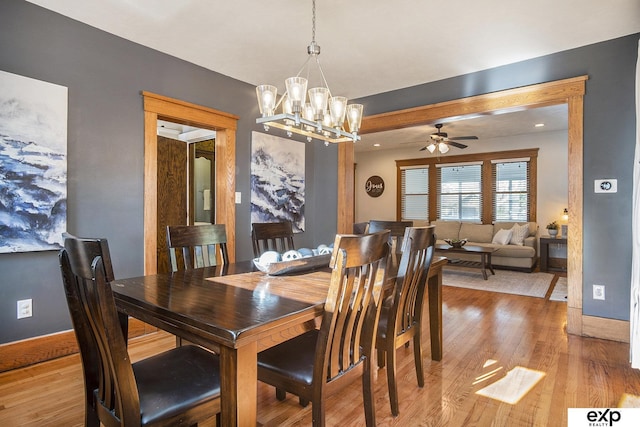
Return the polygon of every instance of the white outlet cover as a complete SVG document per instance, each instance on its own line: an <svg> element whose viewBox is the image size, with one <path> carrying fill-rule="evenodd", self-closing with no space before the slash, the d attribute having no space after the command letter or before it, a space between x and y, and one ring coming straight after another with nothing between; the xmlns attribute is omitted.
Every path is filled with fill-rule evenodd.
<svg viewBox="0 0 640 427"><path fill-rule="evenodd" d="M241 192L235 192L235 204L241 204L242 197L241 196Z"/></svg>
<svg viewBox="0 0 640 427"><path fill-rule="evenodd" d="M594 193L617 193L617 179L595 179L594 182Z"/></svg>
<svg viewBox="0 0 640 427"><path fill-rule="evenodd" d="M27 317L31 317L33 313L32 312L32 299L28 299L24 300L21 300L17 301L17 319L25 318Z"/></svg>

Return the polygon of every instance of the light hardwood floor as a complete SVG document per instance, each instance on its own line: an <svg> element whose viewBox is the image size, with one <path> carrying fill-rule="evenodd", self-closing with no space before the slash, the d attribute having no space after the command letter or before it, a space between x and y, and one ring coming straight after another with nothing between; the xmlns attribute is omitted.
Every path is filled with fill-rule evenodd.
<svg viewBox="0 0 640 427"><path fill-rule="evenodd" d="M385 372L378 369L375 384L377 426L566 426L568 407L617 407L626 394L640 396L640 371L631 369L629 363L629 344L571 336L565 333L566 303L536 298L486 292L443 286L444 356L441 362L431 362L427 333L425 337L426 385L422 390L416 386L411 347L399 349L400 415L395 418L390 413ZM75 355L0 374L0 426L81 426L83 421L82 373L78 355ZM293 395L283 402L276 401L274 389L259 383L258 424L265 426L311 426L311 407L301 408ZM328 401L328 425L353 426L364 425L360 381ZM520 373L541 376L517 401L509 403L477 393L491 384L499 385ZM131 340L130 355L135 360L176 345L173 337L163 332ZM514 398L517 389L527 386L525 381L512 381L499 388L505 399Z"/></svg>

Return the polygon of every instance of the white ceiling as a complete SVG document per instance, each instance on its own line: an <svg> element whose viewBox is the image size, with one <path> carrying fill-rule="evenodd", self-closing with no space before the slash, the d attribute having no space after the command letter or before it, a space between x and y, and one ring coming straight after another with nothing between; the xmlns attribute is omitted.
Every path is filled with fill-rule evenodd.
<svg viewBox="0 0 640 427"><path fill-rule="evenodd" d="M640 32L640 0L538 0L530 1L498 0L316 0L316 41L322 48L320 59L332 93L357 98L482 70ZM311 0L256 0L27 0L33 3L108 32L220 73L254 85L267 83L277 85L280 93L284 92L284 79L297 73L307 57L306 47L311 40ZM473 134L480 136L480 130L467 130L461 122L447 125L450 136ZM504 127L493 123L500 115L466 121L469 126L476 120L492 122L489 128L495 130ZM408 141L409 136L396 137Z"/></svg>

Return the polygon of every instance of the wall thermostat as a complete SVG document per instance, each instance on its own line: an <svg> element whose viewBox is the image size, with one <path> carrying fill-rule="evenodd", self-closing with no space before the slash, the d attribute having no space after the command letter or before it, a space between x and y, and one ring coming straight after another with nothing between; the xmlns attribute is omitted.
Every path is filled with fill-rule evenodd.
<svg viewBox="0 0 640 427"><path fill-rule="evenodd" d="M617 179L598 179L594 181L594 189L595 193L617 193Z"/></svg>

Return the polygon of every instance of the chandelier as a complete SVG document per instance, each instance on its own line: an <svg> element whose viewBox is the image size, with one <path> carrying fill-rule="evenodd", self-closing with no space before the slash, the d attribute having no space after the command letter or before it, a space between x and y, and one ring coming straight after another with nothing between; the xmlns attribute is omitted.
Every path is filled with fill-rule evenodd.
<svg viewBox="0 0 640 427"><path fill-rule="evenodd" d="M277 101L277 87L272 85L260 85L256 87L259 108L262 116L256 119L256 123L262 123L266 132L272 127L284 130L290 138L294 134L306 136L307 140L317 139L325 141L325 145L347 141L357 142L360 138L358 134L361 123L363 111L363 104L347 104L347 98L342 96L333 96L330 91L318 58L320 51L320 46L315 43L315 0L312 0L312 40L307 49L308 57L297 75L285 80L286 92ZM307 103L307 87L309 80L310 68L314 63L321 78L320 86L309 89ZM345 117L348 124L348 130L345 129ZM306 77L300 76L306 69ZM276 111L281 107L281 113Z"/></svg>

